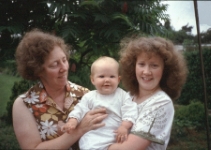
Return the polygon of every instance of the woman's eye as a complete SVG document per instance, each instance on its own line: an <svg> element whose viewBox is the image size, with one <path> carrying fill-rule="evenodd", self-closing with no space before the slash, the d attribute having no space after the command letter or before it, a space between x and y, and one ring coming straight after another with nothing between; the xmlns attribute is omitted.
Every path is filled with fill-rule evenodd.
<svg viewBox="0 0 211 150"><path fill-rule="evenodd" d="M156 64L152 64L153 69L154 68L158 67L158 65Z"/></svg>
<svg viewBox="0 0 211 150"><path fill-rule="evenodd" d="M142 63L139 63L139 66L144 66L146 64Z"/></svg>
<svg viewBox="0 0 211 150"><path fill-rule="evenodd" d="M55 67L59 64L56 62L54 62L54 63L49 66L51 67Z"/></svg>
<svg viewBox="0 0 211 150"><path fill-rule="evenodd" d="M66 62L68 60L65 58L64 57L63 62Z"/></svg>

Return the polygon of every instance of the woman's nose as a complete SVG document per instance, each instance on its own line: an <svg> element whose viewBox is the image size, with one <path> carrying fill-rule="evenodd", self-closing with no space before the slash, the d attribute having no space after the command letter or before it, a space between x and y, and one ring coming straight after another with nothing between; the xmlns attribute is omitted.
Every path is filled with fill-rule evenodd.
<svg viewBox="0 0 211 150"><path fill-rule="evenodd" d="M63 71L69 70L68 69L68 65L69 67L68 63L62 62L61 61L61 66L60 70Z"/></svg>
<svg viewBox="0 0 211 150"><path fill-rule="evenodd" d="M147 74L151 74L151 71L149 67L147 65L144 69L144 73Z"/></svg>

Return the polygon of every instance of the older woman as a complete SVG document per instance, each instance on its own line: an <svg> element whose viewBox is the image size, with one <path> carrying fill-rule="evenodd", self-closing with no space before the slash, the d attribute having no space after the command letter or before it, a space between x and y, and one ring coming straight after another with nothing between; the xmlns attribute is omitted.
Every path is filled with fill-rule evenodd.
<svg viewBox="0 0 211 150"><path fill-rule="evenodd" d="M64 42L64 40L56 36L37 30L33 30L26 33L17 48L16 53L17 68L20 74L24 79L38 81L35 85L30 88L27 92L19 96L15 101L13 107L13 124L15 133L18 141L22 149L69 149L83 134L93 129L99 128L104 125L101 121L107 116L105 113L106 109L99 109L88 112L85 117L79 125L76 130L69 134L61 132L60 128L62 124L64 124L68 114L72 111L74 107L84 94L88 92L88 89L73 83L67 80L69 65L68 61L69 55L69 48Z"/></svg>

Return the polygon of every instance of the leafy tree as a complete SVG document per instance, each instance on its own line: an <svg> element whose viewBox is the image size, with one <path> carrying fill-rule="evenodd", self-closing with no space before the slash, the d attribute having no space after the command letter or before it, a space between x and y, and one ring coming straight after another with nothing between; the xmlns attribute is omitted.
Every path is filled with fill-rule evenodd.
<svg viewBox="0 0 211 150"><path fill-rule="evenodd" d="M26 31L36 27L41 28L45 30L51 30L54 25L54 21L50 15L49 17L47 4L42 0L32 0L28 1L20 0L1 0L0 3L0 56L0 60L14 59L14 52L17 45L19 41L19 37Z"/></svg>
<svg viewBox="0 0 211 150"><path fill-rule="evenodd" d="M183 26L182 27L182 31L185 31L187 33L191 33L193 26L188 26L188 24Z"/></svg>
<svg viewBox="0 0 211 150"><path fill-rule="evenodd" d="M172 30L171 25L171 23L169 19L165 21L164 26L167 30Z"/></svg>
<svg viewBox="0 0 211 150"><path fill-rule="evenodd" d="M164 12L166 9L166 5L160 4L160 0L143 1L115 0L53 0L55 1L37 0L26 1L18 0L1 0L0 5L0 10L1 14L0 21L0 32L1 36L0 40L2 57L7 58L13 58L14 49L17 45L19 39L13 44L15 37L21 35L26 31L36 27L48 31L52 31L65 38L67 42L74 46L74 49L81 54L78 61L77 59L78 65L89 62L90 59L93 54L102 55L113 55L120 39L129 33L134 33L136 34L140 32L150 34L162 33L163 29L160 22L168 17Z"/></svg>
<svg viewBox="0 0 211 150"><path fill-rule="evenodd" d="M172 40L175 44L187 44L187 41L191 41L192 43L194 41L194 37L191 33L193 27L192 26L188 26L188 24L181 27L182 28L178 31L176 31L171 27L171 23L170 20L167 20L164 25L165 29L166 29L169 31L165 33L168 33L165 35L168 39Z"/></svg>
<svg viewBox="0 0 211 150"><path fill-rule="evenodd" d="M144 0L140 1L120 0L56 0L52 1L40 0L32 0L28 1L16 0L1 0L0 5L0 13L2 14L0 17L0 50L0 59L14 59L14 52L22 34L26 31L36 27L45 30L50 31L64 38L66 42L73 46L72 53L75 55L71 57L70 64L76 67L71 73L77 77L82 78L83 74L78 74L82 68L82 70L86 67L88 68L93 59L102 55L107 55L118 59L118 50L119 42L125 35L142 34L164 34L165 30L160 22L167 20L168 16L165 12L167 6L159 2L162 0Z"/></svg>
<svg viewBox="0 0 211 150"><path fill-rule="evenodd" d="M177 101L178 104L186 105L190 104L191 101L195 100L203 102L204 101L203 88L203 82L202 78L200 62L199 52L198 50L196 51L186 51L184 54L187 61L188 68L189 72L186 83L184 86L180 97ZM211 90L211 77L210 79L211 73L210 65L211 57L211 49L209 48L203 48L202 53L204 60L204 69L206 85L208 102L208 108L211 108L211 96L209 92L207 92Z"/></svg>
<svg viewBox="0 0 211 150"><path fill-rule="evenodd" d="M201 42L204 43L208 43L206 44L211 43L211 28L210 28L205 32L203 32L199 35L201 35ZM196 37L196 39L197 39L197 38Z"/></svg>
<svg viewBox="0 0 211 150"><path fill-rule="evenodd" d="M50 3L49 13L57 19L55 22L55 32L65 38L65 40L73 46L74 51L74 55L71 60L70 64L74 63L76 67L76 73L81 72L80 69L85 67L89 67L90 63L97 57L102 55L106 55L111 56L118 59L118 50L119 42L121 39L129 34L131 35L136 34L162 34L165 30L161 24L161 20L165 20L169 17L164 12L166 9L166 5L161 4L159 0L144 1L116 0L93 0L69 1L64 1L56 0ZM77 77L82 75L78 75Z"/></svg>

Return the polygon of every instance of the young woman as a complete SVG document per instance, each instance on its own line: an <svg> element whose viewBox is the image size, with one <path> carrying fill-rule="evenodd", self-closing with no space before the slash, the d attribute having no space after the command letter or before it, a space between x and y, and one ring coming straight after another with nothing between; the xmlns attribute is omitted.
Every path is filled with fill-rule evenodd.
<svg viewBox="0 0 211 150"><path fill-rule="evenodd" d="M138 118L131 131L127 140L121 144L119 143L112 144L109 148L109 150L120 150L124 149L137 150L166 150L170 137L174 114L174 108L172 100L174 100L179 97L183 86L186 80L187 72L188 72L185 60L181 52L175 50L174 45L169 41L160 37L138 37L140 38L128 39L123 40L122 47L120 54L120 62L122 82L124 87L129 91L132 97L133 101L137 103L138 107Z"/></svg>

